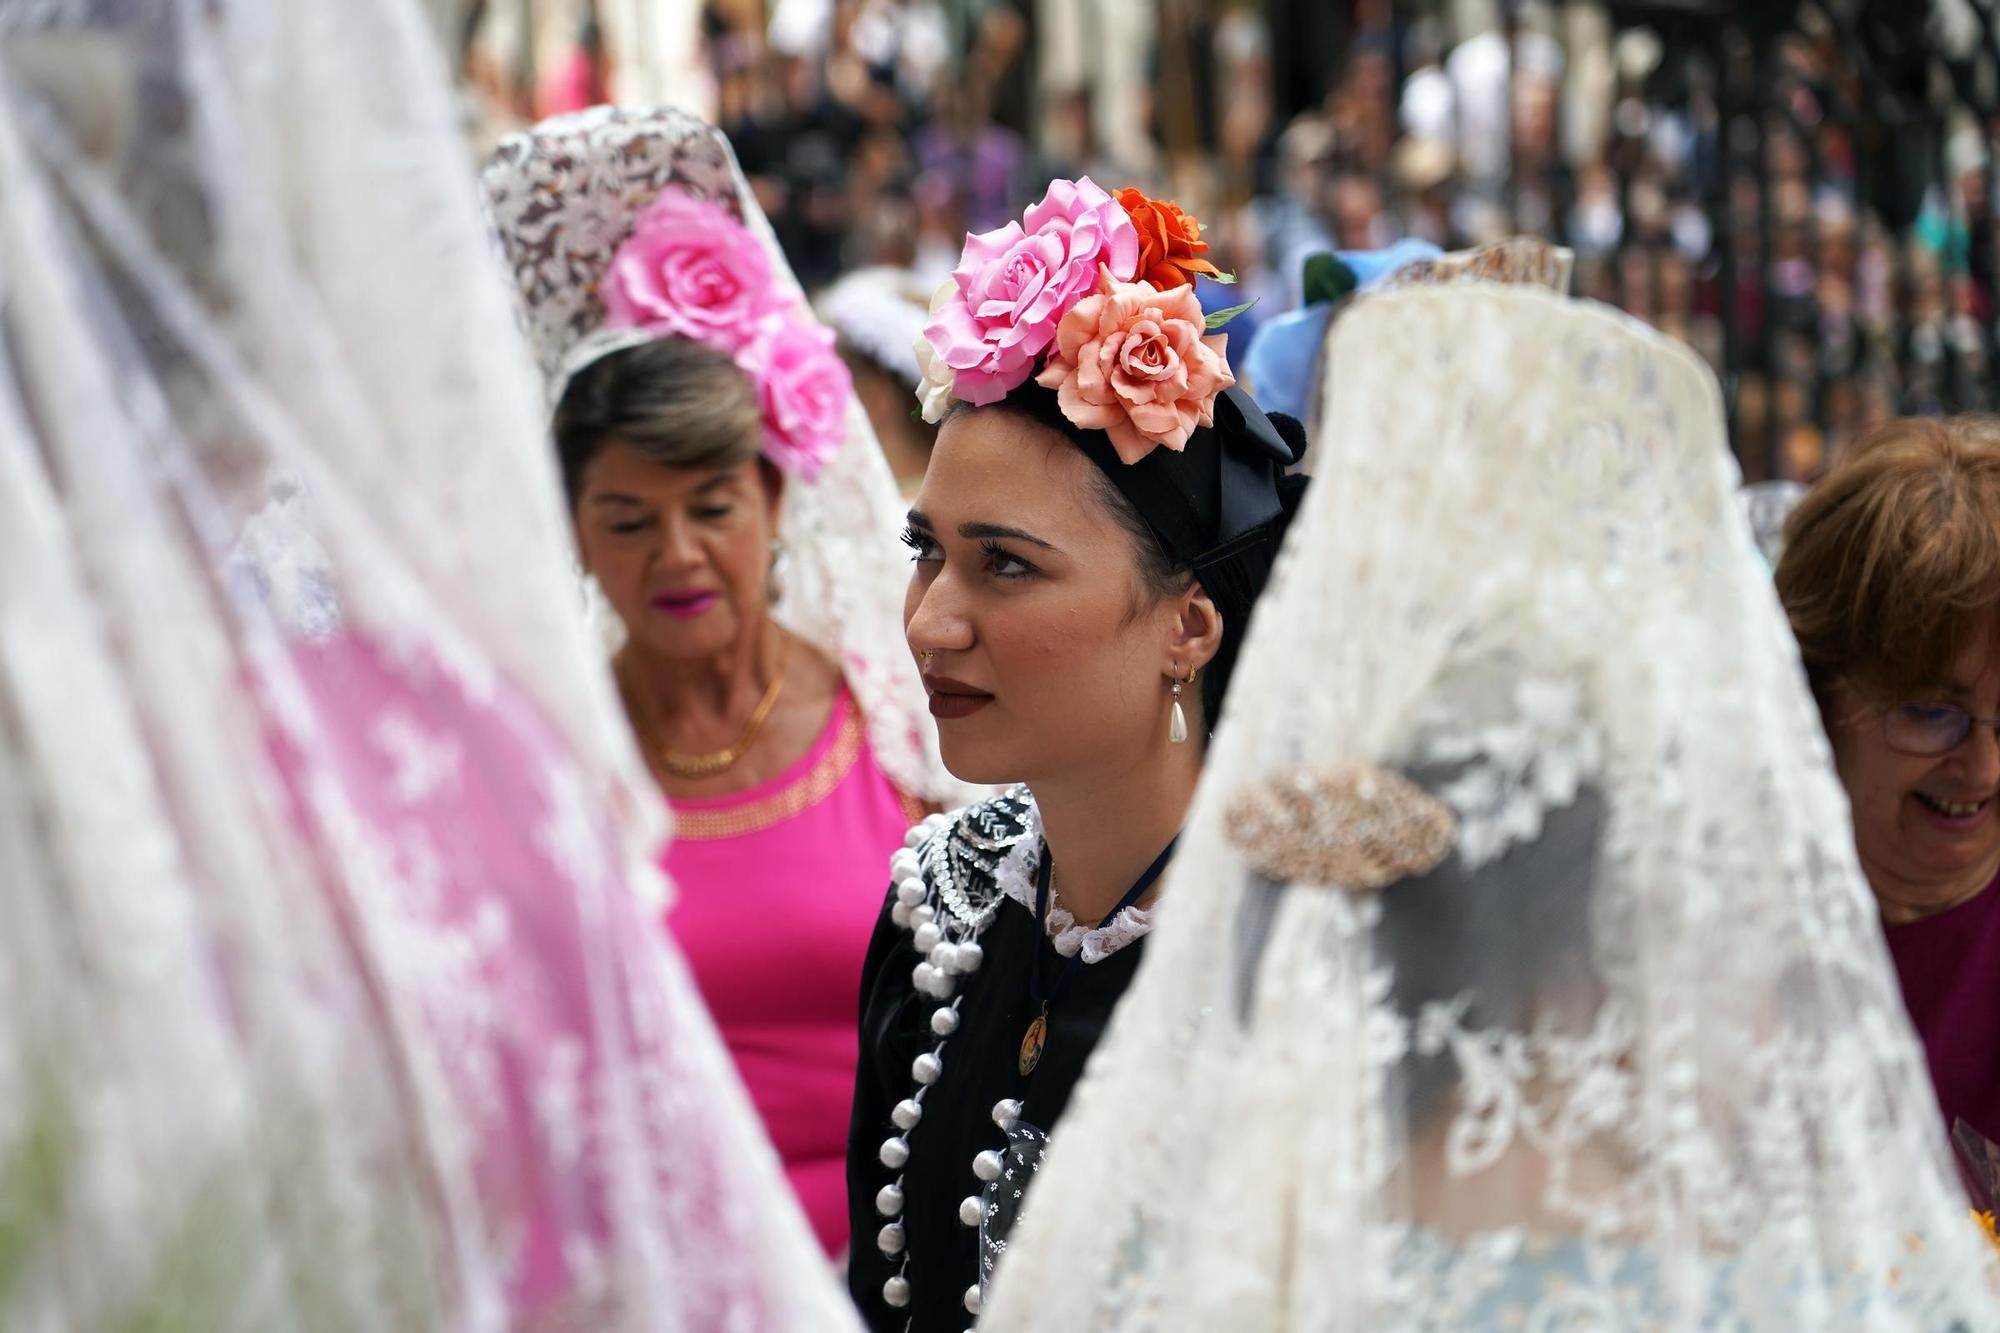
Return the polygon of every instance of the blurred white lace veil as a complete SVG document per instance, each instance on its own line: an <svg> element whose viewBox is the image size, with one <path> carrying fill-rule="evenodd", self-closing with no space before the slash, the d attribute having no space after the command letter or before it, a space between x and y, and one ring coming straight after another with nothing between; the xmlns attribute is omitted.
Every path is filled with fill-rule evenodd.
<svg viewBox="0 0 2000 1333"><path fill-rule="evenodd" d="M12 1329L811 1331L854 1327L682 965L642 900L662 822L600 659L569 603L563 516L533 370L501 283L436 50L408 1L0 0L0 918L0 1326Z"/></svg>
<svg viewBox="0 0 2000 1333"><path fill-rule="evenodd" d="M1772 480L1744 486L1738 493L1739 505L1752 534L1754 543L1768 565L1774 570L1782 557L1784 546L1784 527L1787 520L1809 489L1805 484L1788 480Z"/></svg>
<svg viewBox="0 0 2000 1333"><path fill-rule="evenodd" d="M1047 1329L1336 1333L1346 1330L1931 1330L1996 1328L1991 1256L1951 1172L1937 1109L1851 843L1847 810L1786 624L1739 514L1716 384L1691 352L1612 312L1535 289L1475 284L1394 291L1359 302L1334 328L1318 478L1258 612L1145 959L1054 1141L988 1299L983 1333Z"/></svg>
<svg viewBox="0 0 2000 1333"><path fill-rule="evenodd" d="M553 118L501 141L482 174L488 205L514 275L521 309L545 377L547 418L571 378L599 358L655 337L642 329L607 329L599 289L613 257L646 207L668 188L723 205L762 242L777 282L803 305L806 299L724 135L696 116L676 109L602 106ZM845 443L814 479L788 475L778 535L782 550L776 617L838 663L865 716L872 751L883 770L903 791L947 806L976 795L944 769L920 679L902 632L902 607L909 571L897 535L905 524L905 506L860 402L849 395Z"/></svg>

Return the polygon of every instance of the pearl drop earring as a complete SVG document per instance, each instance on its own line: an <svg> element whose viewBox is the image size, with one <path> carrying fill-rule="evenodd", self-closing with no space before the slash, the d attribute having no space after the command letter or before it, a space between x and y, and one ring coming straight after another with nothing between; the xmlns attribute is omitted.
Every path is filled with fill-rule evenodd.
<svg viewBox="0 0 2000 1333"><path fill-rule="evenodd" d="M1173 744L1181 744L1186 742L1188 735L1186 720L1181 701L1182 681L1175 677L1172 682L1172 702L1170 714L1169 741ZM1191 685L1195 678L1196 668L1191 665L1186 683Z"/></svg>

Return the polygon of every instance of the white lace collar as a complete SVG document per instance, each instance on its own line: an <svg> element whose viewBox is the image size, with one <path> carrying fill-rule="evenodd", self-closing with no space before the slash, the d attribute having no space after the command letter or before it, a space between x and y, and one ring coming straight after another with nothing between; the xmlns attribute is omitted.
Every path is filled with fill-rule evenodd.
<svg viewBox="0 0 2000 1333"><path fill-rule="evenodd" d="M1083 928L1059 901L1050 901L1046 929L1057 952L1066 957L1080 954L1085 965L1096 963L1148 934L1153 924L1150 910L1135 906L1125 908L1108 921L1092 928ZM1024 814L1026 833L995 867L995 880L1003 893L1032 914L1035 909L1034 879L1044 847L1038 808L1030 796Z"/></svg>

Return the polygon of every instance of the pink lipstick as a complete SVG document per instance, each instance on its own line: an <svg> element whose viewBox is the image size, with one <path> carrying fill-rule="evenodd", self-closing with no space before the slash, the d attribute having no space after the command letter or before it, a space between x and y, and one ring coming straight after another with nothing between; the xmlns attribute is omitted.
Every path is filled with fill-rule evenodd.
<svg viewBox="0 0 2000 1333"><path fill-rule="evenodd" d="M713 607L720 598L714 590L691 590L693 591L663 593L651 599L651 604L655 609L678 618L689 619L699 616Z"/></svg>

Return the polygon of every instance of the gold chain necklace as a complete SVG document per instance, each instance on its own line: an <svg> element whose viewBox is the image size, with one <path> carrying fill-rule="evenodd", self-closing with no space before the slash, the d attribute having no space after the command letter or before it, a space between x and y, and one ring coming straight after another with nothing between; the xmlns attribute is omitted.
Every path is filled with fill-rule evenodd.
<svg viewBox="0 0 2000 1333"><path fill-rule="evenodd" d="M785 683L792 639L788 635L783 638L776 673L736 740L725 749L699 754L682 754L671 750L654 736L654 750L661 767L672 776L689 779L709 777L724 772L739 761L756 739L778 699Z"/></svg>

